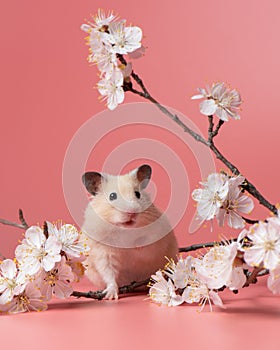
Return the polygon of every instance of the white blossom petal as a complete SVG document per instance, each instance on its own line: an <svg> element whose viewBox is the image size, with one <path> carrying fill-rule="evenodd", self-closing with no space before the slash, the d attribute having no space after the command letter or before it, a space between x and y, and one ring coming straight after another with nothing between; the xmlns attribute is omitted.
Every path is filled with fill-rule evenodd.
<svg viewBox="0 0 280 350"><path fill-rule="evenodd" d="M205 115L209 116L215 114L216 110L217 110L217 106L214 100L212 99L208 99L210 100L205 100L200 103L200 112Z"/></svg>
<svg viewBox="0 0 280 350"><path fill-rule="evenodd" d="M244 273L244 271L242 267L236 266L237 267L233 267L230 279L229 280L227 283L227 287L232 290L237 290L243 287L246 282L246 277Z"/></svg>
<svg viewBox="0 0 280 350"><path fill-rule="evenodd" d="M38 249L45 243L46 239L46 238L41 228L37 226L30 226L32 227L28 228L25 234L26 239L28 244Z"/></svg>
<svg viewBox="0 0 280 350"><path fill-rule="evenodd" d="M17 269L16 265L13 260L9 259L7 259L3 261L0 266L2 276L3 276L8 279L14 279L17 273Z"/></svg>
<svg viewBox="0 0 280 350"><path fill-rule="evenodd" d="M7 288L4 292L3 291L1 295L0 296L0 304L6 304L11 301L13 297L13 293L11 289Z"/></svg>
<svg viewBox="0 0 280 350"><path fill-rule="evenodd" d="M214 304L215 305L219 307L224 309L226 308L223 303L221 298L220 297L217 292L211 291L209 291L209 296L212 301Z"/></svg>
<svg viewBox="0 0 280 350"><path fill-rule="evenodd" d="M204 98L204 95L200 94L196 94L198 95L194 95L190 98L193 100Z"/></svg>
<svg viewBox="0 0 280 350"><path fill-rule="evenodd" d="M215 115L220 119L224 121L228 121L229 119L229 118L225 109L218 107L215 112Z"/></svg>

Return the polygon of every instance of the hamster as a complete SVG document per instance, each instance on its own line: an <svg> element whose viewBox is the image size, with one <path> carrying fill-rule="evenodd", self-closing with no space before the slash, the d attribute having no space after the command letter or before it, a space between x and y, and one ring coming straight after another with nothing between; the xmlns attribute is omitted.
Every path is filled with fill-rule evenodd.
<svg viewBox="0 0 280 350"><path fill-rule="evenodd" d="M84 263L88 279L99 289L105 289L105 299L118 299L118 288L129 283L146 279L166 264L166 257L177 260L178 250L178 244L167 217L152 203L148 194L144 191L150 180L152 170L149 165L143 165L124 175L115 176L96 172L88 172L83 175L82 180L87 190L92 196L90 201L85 211L84 222L82 229L83 234L87 236L90 249L89 255Z"/></svg>

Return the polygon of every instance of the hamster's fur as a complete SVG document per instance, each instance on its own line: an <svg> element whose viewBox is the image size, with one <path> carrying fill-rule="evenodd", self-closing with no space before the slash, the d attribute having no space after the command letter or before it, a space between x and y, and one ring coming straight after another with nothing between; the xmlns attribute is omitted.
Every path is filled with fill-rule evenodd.
<svg viewBox="0 0 280 350"><path fill-rule="evenodd" d="M83 234L87 235L90 248L89 255L84 263L86 270L86 275L96 288L105 290L107 299L118 299L118 287L148 278L157 270L164 267L167 261L165 257L177 259L178 249L177 241L167 218L151 202L149 196L144 190L148 183L151 175L151 166L143 165L125 175L116 176L91 172L83 174L83 182L86 188L93 196L85 211L85 219L82 228Z"/></svg>

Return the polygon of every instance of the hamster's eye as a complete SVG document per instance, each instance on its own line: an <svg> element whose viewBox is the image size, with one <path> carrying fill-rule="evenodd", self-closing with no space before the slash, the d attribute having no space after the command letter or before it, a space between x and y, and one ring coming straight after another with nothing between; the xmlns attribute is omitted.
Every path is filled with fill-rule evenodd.
<svg viewBox="0 0 280 350"><path fill-rule="evenodd" d="M111 201L118 199L117 198L117 193L113 192L109 195L110 202Z"/></svg>
<svg viewBox="0 0 280 350"><path fill-rule="evenodd" d="M137 199L140 199L141 195L139 191L135 191L135 195Z"/></svg>

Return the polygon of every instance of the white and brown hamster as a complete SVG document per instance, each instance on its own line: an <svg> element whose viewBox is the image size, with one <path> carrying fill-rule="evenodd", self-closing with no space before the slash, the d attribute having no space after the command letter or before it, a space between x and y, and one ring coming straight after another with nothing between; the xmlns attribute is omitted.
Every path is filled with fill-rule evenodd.
<svg viewBox="0 0 280 350"><path fill-rule="evenodd" d="M139 281L147 278L166 264L166 257L176 260L178 252L178 244L167 217L152 203L148 194L144 191L150 180L152 170L149 165L143 165L124 175L115 176L96 172L88 172L83 175L82 180L87 190L92 196L85 212L85 219L81 230L88 238L90 249L89 255L84 263L86 270L86 275L96 288L105 290L107 299L118 299L118 287L129 284L134 281Z"/></svg>

